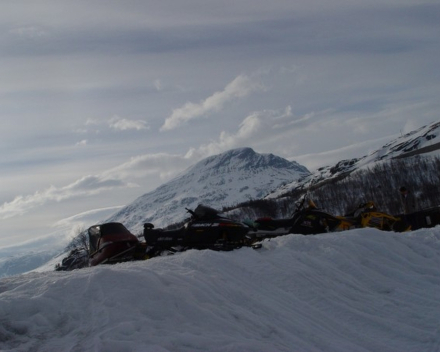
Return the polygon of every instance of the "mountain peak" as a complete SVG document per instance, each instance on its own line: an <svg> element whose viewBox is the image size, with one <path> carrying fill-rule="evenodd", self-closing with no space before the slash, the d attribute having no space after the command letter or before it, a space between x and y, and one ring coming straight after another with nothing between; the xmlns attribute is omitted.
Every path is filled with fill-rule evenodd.
<svg viewBox="0 0 440 352"><path fill-rule="evenodd" d="M257 169L266 167L270 167L276 169L287 169L296 171L302 173L309 173L309 171L303 166L293 161L292 162L272 154L262 154L256 153L252 148L247 147L241 148L233 149L217 155L211 156L201 161L189 169L191 170L204 168L207 169L212 168L219 169L217 168L238 169Z"/></svg>
<svg viewBox="0 0 440 352"><path fill-rule="evenodd" d="M183 220L186 216L185 208L194 208L201 203L220 209L252 199L263 198L266 194L284 184L308 175L309 171L302 165L271 154L259 154L251 148L237 148L203 159L172 180L164 184L153 191L145 194L107 220L121 222L131 229L140 230L144 222L152 222L157 226L169 225Z"/></svg>

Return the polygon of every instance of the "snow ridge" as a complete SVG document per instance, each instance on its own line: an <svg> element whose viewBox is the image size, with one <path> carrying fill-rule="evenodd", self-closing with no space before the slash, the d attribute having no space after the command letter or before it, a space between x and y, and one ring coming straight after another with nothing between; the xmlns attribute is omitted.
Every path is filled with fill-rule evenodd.
<svg viewBox="0 0 440 352"><path fill-rule="evenodd" d="M304 189L308 187L330 179L345 175L365 167L370 166L377 162L400 158L410 157L415 155L433 152L439 153L440 147L440 123L439 121L410 132L395 139L378 149L367 155L357 158L342 160L332 166L325 166L301 179L295 180L288 184L281 186L279 189L267 196L267 198L276 198L294 189Z"/></svg>

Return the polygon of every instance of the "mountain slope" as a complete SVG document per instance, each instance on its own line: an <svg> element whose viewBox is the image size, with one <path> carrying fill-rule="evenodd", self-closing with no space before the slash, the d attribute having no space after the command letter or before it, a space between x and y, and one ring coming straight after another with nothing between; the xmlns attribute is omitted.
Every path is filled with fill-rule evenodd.
<svg viewBox="0 0 440 352"><path fill-rule="evenodd" d="M264 197L270 190L278 188L282 184L303 177L310 173L305 167L272 154L259 154L250 148L240 148L207 158L199 162L174 179L164 184L155 190L140 197L108 219L107 222L113 221L122 222L134 232L141 231L144 222L152 222L157 226L164 226L181 221L187 216L185 208L193 209L200 203L219 209L251 199L258 199Z"/></svg>
<svg viewBox="0 0 440 352"><path fill-rule="evenodd" d="M68 272L35 273L0 279L0 350L12 352L33 351L85 352L100 351L164 352L171 351L236 352L299 351L303 352L378 351L412 352L419 351L439 351L440 277L440 227L409 233L386 233L373 229L358 229L342 233L311 236L290 235L265 241L261 250L245 248L229 252L201 251L192 250L174 255L142 261L90 268Z"/></svg>
<svg viewBox="0 0 440 352"><path fill-rule="evenodd" d="M369 154L362 157L339 161L338 163L332 166L325 166L320 168L315 172L301 179L295 180L288 184L282 186L277 190L268 195L268 198L276 198L295 189L305 189L311 186L315 186L334 178L343 177L357 170L367 167L371 167L377 162L403 158L434 152L440 153L440 122L435 122L396 138L377 150Z"/></svg>

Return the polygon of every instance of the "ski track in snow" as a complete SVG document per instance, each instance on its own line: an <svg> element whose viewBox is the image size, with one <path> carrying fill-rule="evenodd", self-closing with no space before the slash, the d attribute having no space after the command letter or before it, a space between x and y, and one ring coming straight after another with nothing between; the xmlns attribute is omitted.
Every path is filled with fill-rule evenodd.
<svg viewBox="0 0 440 352"><path fill-rule="evenodd" d="M311 236L289 235L266 241L260 250L245 248L228 252L200 251L192 250L175 255L137 262L83 269L70 272L29 273L0 280L0 351L70 352L91 351L124 352L210 351L227 352L321 351L336 352L347 351L440 352L440 227L402 234L382 232L374 229L362 229L333 234Z"/></svg>

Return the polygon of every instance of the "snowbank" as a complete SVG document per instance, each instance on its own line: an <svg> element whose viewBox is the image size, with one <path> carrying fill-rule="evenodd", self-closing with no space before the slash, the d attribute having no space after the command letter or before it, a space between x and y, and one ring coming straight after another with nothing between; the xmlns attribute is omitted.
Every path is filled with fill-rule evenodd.
<svg viewBox="0 0 440 352"><path fill-rule="evenodd" d="M147 261L83 269L71 272L34 273L0 279L0 351L104 351L108 352L225 351L273 352L278 351L400 351L440 351L440 227L406 234L387 233L372 229L355 230L342 233L311 236L291 235L267 241L260 250L245 248L231 252L191 251L172 256L152 259Z"/></svg>

